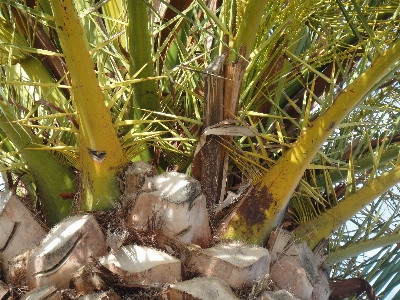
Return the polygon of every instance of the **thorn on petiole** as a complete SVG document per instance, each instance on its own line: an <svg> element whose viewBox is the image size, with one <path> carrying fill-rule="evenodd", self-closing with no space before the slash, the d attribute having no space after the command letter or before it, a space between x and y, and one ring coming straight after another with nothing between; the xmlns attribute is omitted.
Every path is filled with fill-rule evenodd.
<svg viewBox="0 0 400 300"><path fill-rule="evenodd" d="M104 161L107 153L104 151L93 150L88 148L87 149L89 154L94 160L100 164Z"/></svg>

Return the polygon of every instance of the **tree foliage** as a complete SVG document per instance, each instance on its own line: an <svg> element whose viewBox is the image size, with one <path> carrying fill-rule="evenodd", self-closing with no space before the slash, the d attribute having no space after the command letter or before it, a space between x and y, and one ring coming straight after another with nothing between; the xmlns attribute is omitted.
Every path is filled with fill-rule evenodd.
<svg viewBox="0 0 400 300"><path fill-rule="evenodd" d="M399 90L398 73L400 53L398 14L399 1L316 0L296 1L202 1L147 1L143 0L87 1L20 0L16 1L0 1L0 61L2 70L0 80L0 106L1 168L9 188L22 189L43 212L50 226L76 211L111 208L120 196L118 175L131 160L150 160L158 172L174 169L191 174L196 147L204 127L204 73L208 65L222 54L226 54L224 65L224 97L236 102L237 111L224 107L226 119L253 132L247 136L230 137L223 134L216 137L229 159L225 181L231 192L249 180L251 187L227 215L225 225L218 228L222 236L260 244L265 243L272 229L284 222L295 228L298 241L306 241L313 247L325 239L329 240L329 260L336 278L351 275L375 278L377 290L383 289L391 270L397 266L398 248L390 246L399 242L397 185L400 180L399 139ZM378 247L384 247L369 258L362 259L361 254ZM245 67L239 77L230 77L239 64ZM392 280L387 291L398 282ZM219 204L219 199L212 199L214 204Z"/></svg>

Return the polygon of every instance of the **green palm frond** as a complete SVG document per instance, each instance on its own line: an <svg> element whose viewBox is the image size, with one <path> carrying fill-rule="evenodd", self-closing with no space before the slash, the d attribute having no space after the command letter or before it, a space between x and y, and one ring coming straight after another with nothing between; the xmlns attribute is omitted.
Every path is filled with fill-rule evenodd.
<svg viewBox="0 0 400 300"><path fill-rule="evenodd" d="M159 163L158 169L178 169L189 174L196 147L203 130L204 86L204 70L217 57L227 51L228 62L234 62L241 52L246 67L241 84L238 111L231 116L239 126L256 129L254 136L219 137L229 157L229 168L234 174L239 168L241 175L254 184L261 184L270 170L280 164L285 155L299 149L297 142L327 114L338 98L351 91L349 90L385 51L391 51L399 38L399 1L314 0L300 1L247 1L225 0L214 11L207 6L208 1L192 1L184 10L177 9L168 1L160 1L169 13L168 20L152 1L89 1L73 0L84 38L81 51L88 55L89 71L93 70L95 99L88 99L93 108L104 107L105 115L110 114L110 131L123 157L121 164L147 156ZM68 170L70 187L82 166L82 161L88 151L83 144L82 111L78 111L77 88L65 62L68 58L58 27L55 6L60 2L41 0L31 7L30 1L0 1L0 118L1 169L30 176L31 186L36 188L34 165L26 151L35 156L46 155L50 160ZM317 219L380 178L387 172L394 172L399 154L400 136L398 61L388 69L385 76L374 85L339 124L333 124L334 130L324 141L292 185L294 191L290 204L294 208L292 217L300 227ZM390 198L397 199L395 187L351 219L355 228L345 225L333 234L329 245L331 254L383 238L393 238L397 232L398 212ZM356 263L360 275L375 274L376 288L380 289L388 274L379 270L384 267L395 270L388 264L398 258L397 248L382 248L380 255L388 255L387 263L375 256L362 260L361 253L351 260L333 265L333 274L338 277L354 274L349 263ZM23 145L6 130L9 125L30 143ZM284 170L291 171L299 162L294 154ZM38 45L38 34L48 43ZM94 116L95 126L102 123Z"/></svg>
<svg viewBox="0 0 400 300"><path fill-rule="evenodd" d="M358 214L347 224L331 237L329 248L328 263L332 265L332 278L361 277L372 283L377 295L382 296L385 300L388 295L399 283L397 276L393 276L397 271L399 267L399 247L396 245L400 242L399 211L399 207L396 203L399 199L398 191L395 189L388 192Z"/></svg>

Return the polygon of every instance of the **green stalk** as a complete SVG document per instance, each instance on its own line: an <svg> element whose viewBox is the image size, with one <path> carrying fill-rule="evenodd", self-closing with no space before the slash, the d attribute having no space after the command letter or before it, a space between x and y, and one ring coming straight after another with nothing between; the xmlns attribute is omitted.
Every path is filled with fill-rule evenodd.
<svg viewBox="0 0 400 300"><path fill-rule="evenodd" d="M183 23L180 27L171 45L168 49L165 56L165 65L168 69L172 69L176 66L180 64L180 60L179 56L180 52L180 48L179 43L183 45L186 45L188 33L190 29L188 24L186 21L182 21ZM193 12L189 12L187 17L191 17L192 13Z"/></svg>
<svg viewBox="0 0 400 300"><path fill-rule="evenodd" d="M241 48L244 47L245 51L245 58L249 58L251 52L253 48L258 30L261 24L263 14L265 13L265 8L269 0L248 0L246 6L244 15L240 23L237 34L234 39L233 46L233 51L231 51L228 58L228 62L236 61Z"/></svg>
<svg viewBox="0 0 400 300"><path fill-rule="evenodd" d="M116 175L127 161L125 157L112 122L110 111L105 105L104 96L100 88L94 69L94 64L86 46L85 35L71 0L60 1L56 0L51 0L58 35L71 79L73 102L78 114L79 126L80 161L79 168L81 175L82 194L81 210L102 210L112 207L119 198L120 194L119 184L116 179Z"/></svg>
<svg viewBox="0 0 400 300"><path fill-rule="evenodd" d="M102 6L102 9L105 15L110 17L110 19L104 19L107 30L109 34L114 34L125 29L122 24L116 23L111 19L118 20L125 21L124 18L125 13L124 10L124 2L126 1L120 0L112 0L114 1L109 1ZM113 42L116 49L118 49L120 54L123 55L124 51L127 47L126 34L122 34L118 39ZM123 48L123 50L120 49L120 46Z"/></svg>
<svg viewBox="0 0 400 300"><path fill-rule="evenodd" d="M363 240L357 243L355 243L345 248L339 249L334 252L329 253L328 257L325 263L328 267L336 263L341 262L352 257L358 256L360 254L365 252L395 244L400 243L400 234L396 233L397 234L393 234L386 236L382 236L378 238L374 239Z"/></svg>
<svg viewBox="0 0 400 300"><path fill-rule="evenodd" d="M323 239L330 236L332 232L336 230L364 207L388 190L400 182L400 168L396 168L372 180L370 184L365 186L356 192L342 200L335 206L311 221L301 226L297 229L295 235L298 242L307 241L311 248L313 248Z"/></svg>
<svg viewBox="0 0 400 300"><path fill-rule="evenodd" d="M39 59L35 58L30 58L21 62L20 64L30 79L31 82L42 83L53 83L54 79L52 76ZM65 97L61 90L53 87L40 86L41 93L43 97L48 101L63 109L67 110L65 103L67 102Z"/></svg>
<svg viewBox="0 0 400 300"><path fill-rule="evenodd" d="M130 72L131 80L137 73L136 79L142 78L153 77L154 75L154 69L152 57L152 48L151 39L148 26L149 20L148 22L147 4L142 0L131 0L127 2L128 6L128 20L129 24L128 29L128 40L130 59ZM136 83L132 86L134 92L132 96L132 112L130 116L131 119L140 120L144 114L140 109L144 109L152 111L160 111L160 101L157 95L156 85L155 81L147 80L142 82ZM149 150L147 150L141 154L141 159L146 161L150 160L152 156ZM143 131L145 126L141 126L138 131Z"/></svg>
<svg viewBox="0 0 400 300"><path fill-rule="evenodd" d="M72 206L72 201L65 200L59 195L62 193L76 193L76 188L74 184L75 175L71 170L63 166L47 151L36 150L27 148L38 148L37 144L41 143L29 130L18 123L14 122L16 120L4 101L0 101L1 110L0 117L0 127L18 150L34 176L37 190L44 206L46 222L51 226L62 220L70 215Z"/></svg>
<svg viewBox="0 0 400 300"><path fill-rule="evenodd" d="M396 158L398 154L400 149L400 145L391 145L384 150L381 156L379 161L379 165L382 166L392 159ZM374 167L374 163L373 159L370 154L354 162L354 173L360 173L373 167ZM333 184L337 183L347 177L347 171L343 170L333 170L329 175ZM324 180L317 180L317 186L324 186Z"/></svg>
<svg viewBox="0 0 400 300"><path fill-rule="evenodd" d="M331 107L310 126L302 131L299 138L293 146L278 160L276 164L267 171L257 188L266 190L267 194L256 202L252 199L247 198L240 203L235 211L231 214L229 223L222 231L225 238L247 241L253 243L262 244L266 241L274 227L280 222L282 215L304 172L322 145L333 131L361 100L373 90L388 73L395 71L395 67L400 59L400 42L398 41L391 48L387 50L384 56L380 56L374 60L370 68L343 91L335 100ZM252 220L248 219L249 214L253 216Z"/></svg>

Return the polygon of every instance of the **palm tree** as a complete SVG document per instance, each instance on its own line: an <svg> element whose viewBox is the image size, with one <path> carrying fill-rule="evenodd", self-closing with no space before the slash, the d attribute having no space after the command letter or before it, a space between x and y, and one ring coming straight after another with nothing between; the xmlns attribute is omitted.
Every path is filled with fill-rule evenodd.
<svg viewBox="0 0 400 300"><path fill-rule="evenodd" d="M223 200L225 191L249 181L252 185L225 218L225 222L217 230L222 237L264 245L273 229L280 226L283 220L293 228L298 241L305 241L313 248L325 239L329 240L329 262L337 279L352 275L375 279L379 291L397 263L399 252L391 246L399 242L397 185L400 181L398 75L400 44L398 40L398 3L394 1L246 1L119 1L5 1L1 3L1 98L0 131L2 152L1 163L9 188L22 188L43 212L47 224L51 226L76 211L104 210L113 207L120 197L118 175L129 162L140 159L150 161L159 173L173 167L200 179L211 210ZM204 137L207 144L194 154L202 130L221 127L221 133ZM382 250L368 260L360 260L362 253L378 248ZM240 135L229 133L229 129L241 130ZM390 290L398 281L392 281L386 290ZM356 272L351 263L360 265Z"/></svg>

